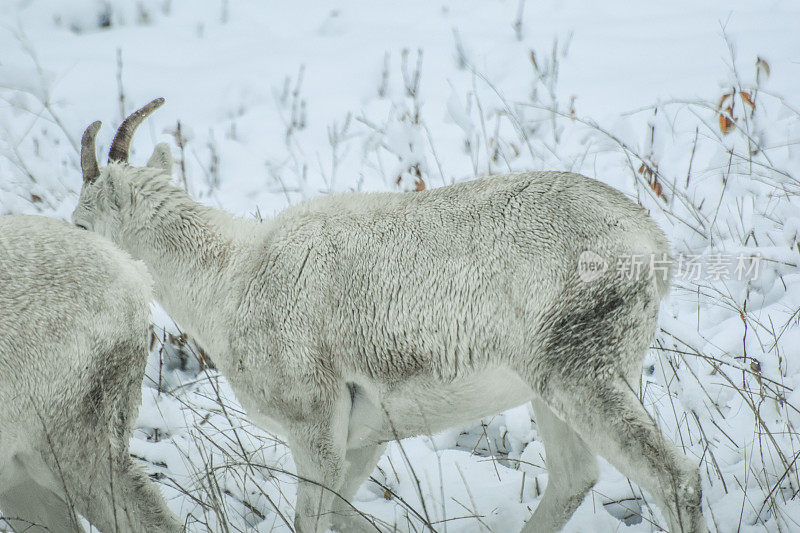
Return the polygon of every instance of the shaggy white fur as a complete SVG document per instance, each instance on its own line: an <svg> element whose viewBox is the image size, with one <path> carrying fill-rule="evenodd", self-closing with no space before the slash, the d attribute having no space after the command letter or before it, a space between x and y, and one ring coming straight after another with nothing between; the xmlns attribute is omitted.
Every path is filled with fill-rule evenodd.
<svg viewBox="0 0 800 533"><path fill-rule="evenodd" d="M102 531L175 532L182 529L154 485L128 456L128 443L141 399L141 382L147 357L147 335L151 281L144 266L103 238L60 221L35 216L0 216L0 508L3 518L15 531L83 531L74 513L81 514Z"/></svg>
<svg viewBox="0 0 800 533"><path fill-rule="evenodd" d="M573 173L543 172L490 177L423 192L333 195L302 203L263 223L239 219L196 202L170 182L171 159L165 145L159 145L147 168L111 163L85 184L73 220L106 236L146 264L154 278L156 298L183 327L206 346L255 423L287 435L300 478L295 524L304 533L323 531L331 521L340 532L376 530L346 504L373 469L388 440L424 433L431 433L532 400L546 452L550 480L543 499L524 529L527 533L560 529L597 479L596 454L600 454L659 499L672 531L704 532L700 480L695 466L664 438L637 398L642 360L655 329L659 302L669 282L649 275L617 276L613 264L632 253L668 257L667 239L642 208L611 187ZM578 274L578 257L588 249L613 267L588 283Z"/></svg>

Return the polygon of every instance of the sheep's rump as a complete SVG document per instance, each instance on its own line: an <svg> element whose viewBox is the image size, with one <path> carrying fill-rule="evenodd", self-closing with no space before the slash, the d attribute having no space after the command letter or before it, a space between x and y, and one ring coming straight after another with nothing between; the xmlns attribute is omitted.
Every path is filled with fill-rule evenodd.
<svg viewBox="0 0 800 533"><path fill-rule="evenodd" d="M75 417L99 417L89 410L96 409L100 392L109 382L126 406L139 393L141 377L146 360L146 337L149 320L150 280L143 266L102 238L63 222L41 216L0 216L0 426L3 430L0 441L9 447L16 428L29 434L32 428L51 425L48 431L57 432L75 422Z"/></svg>

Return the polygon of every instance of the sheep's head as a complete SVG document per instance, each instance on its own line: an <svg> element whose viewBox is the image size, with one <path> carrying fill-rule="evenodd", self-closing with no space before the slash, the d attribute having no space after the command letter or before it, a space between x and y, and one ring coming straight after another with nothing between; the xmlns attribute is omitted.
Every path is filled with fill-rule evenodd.
<svg viewBox="0 0 800 533"><path fill-rule="evenodd" d="M130 206L134 183L161 175L171 175L172 157L168 145L164 143L157 145L146 167L135 167L128 164L130 145L133 134L142 121L164 103L164 98L159 98L149 103L126 118L117 131L109 151L109 161L107 166L100 168L96 158L95 139L102 123L97 121L88 126L83 135L81 147L81 166L83 177L83 184L78 204L72 215L73 223L79 227L94 231L114 240L121 223L122 211Z"/></svg>

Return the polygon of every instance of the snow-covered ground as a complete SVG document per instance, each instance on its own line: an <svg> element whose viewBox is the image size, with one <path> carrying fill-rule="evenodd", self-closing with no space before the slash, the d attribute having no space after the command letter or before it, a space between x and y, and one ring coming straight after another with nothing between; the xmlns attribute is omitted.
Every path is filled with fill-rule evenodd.
<svg viewBox="0 0 800 533"><path fill-rule="evenodd" d="M795 427L800 423L800 144L800 3L790 0L759 2L736 0L649 2L553 0L442 0L294 2L155 0L8 0L0 4L0 213L38 213L68 219L81 184L77 146L84 127L97 118L105 122L98 139L102 152L123 116L156 96L165 96L168 103L144 124L134 142L133 160L143 162L155 142L168 141L179 160L176 177L197 199L244 216L268 217L303 198L345 190L393 190L435 187L487 173L548 169L572 170L609 183L641 202L666 231L677 255L704 263L699 277L685 267L663 307L659 333L643 365L643 400L665 432L701 465L705 512L711 531L800 531L800 434ZM194 531L290 531L295 488L291 456L280 436L268 435L249 424L222 376L202 365L169 318L156 307L153 346L132 453L156 476L170 505ZM427 520L436 531L516 531L535 508L547 481L544 453L527 405L470 426L393 445L354 503L397 531L422 531ZM567 531L657 531L663 519L645 494L601 460L601 479L566 527ZM737 272L759 254L757 275Z"/></svg>

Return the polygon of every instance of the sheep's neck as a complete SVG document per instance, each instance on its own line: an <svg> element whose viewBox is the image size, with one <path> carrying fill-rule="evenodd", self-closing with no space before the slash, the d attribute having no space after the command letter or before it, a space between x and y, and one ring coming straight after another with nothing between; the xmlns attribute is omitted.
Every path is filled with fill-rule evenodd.
<svg viewBox="0 0 800 533"><path fill-rule="evenodd" d="M256 224L236 219L226 213L198 204L184 204L161 210L145 222L146 227L136 232L128 248L136 256L144 261L154 279L155 297L182 329L197 339L215 358L226 357L226 337L231 325L230 301L233 290L233 257L244 244L237 235L253 235L252 228L237 232L238 225Z"/></svg>

